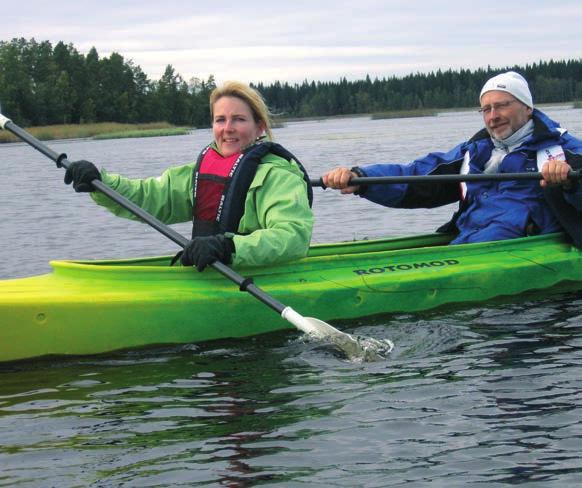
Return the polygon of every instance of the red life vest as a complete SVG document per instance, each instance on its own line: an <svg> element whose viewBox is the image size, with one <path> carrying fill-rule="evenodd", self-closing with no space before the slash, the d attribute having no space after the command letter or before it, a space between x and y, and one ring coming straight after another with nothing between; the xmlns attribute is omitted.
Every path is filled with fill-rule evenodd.
<svg viewBox="0 0 582 488"><path fill-rule="evenodd" d="M304 178L307 183L309 204L312 204L312 191L306 171L297 159L288 151L278 144L266 141L254 144L242 152L226 157L221 156L210 144L200 154L194 170L193 181L193 237L229 232L236 233L243 214L247 194L261 159L268 154L272 153L289 161L294 160L299 166L304 174Z"/></svg>
<svg viewBox="0 0 582 488"><path fill-rule="evenodd" d="M204 221L211 222L219 220L225 189L244 153L236 153L227 157L222 156L213 148L209 145L203 153L203 157L198 166L198 170L195 174L194 189L194 219L200 222Z"/></svg>

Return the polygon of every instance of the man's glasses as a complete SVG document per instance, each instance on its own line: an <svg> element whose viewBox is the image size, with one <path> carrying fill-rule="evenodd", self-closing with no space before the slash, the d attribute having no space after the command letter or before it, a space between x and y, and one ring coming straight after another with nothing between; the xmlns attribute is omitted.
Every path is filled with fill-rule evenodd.
<svg viewBox="0 0 582 488"><path fill-rule="evenodd" d="M485 115L489 115L494 109L497 112L502 111L506 109L513 103L517 101L518 100L508 100L508 101L496 103L491 105L487 105L478 109L478 112Z"/></svg>

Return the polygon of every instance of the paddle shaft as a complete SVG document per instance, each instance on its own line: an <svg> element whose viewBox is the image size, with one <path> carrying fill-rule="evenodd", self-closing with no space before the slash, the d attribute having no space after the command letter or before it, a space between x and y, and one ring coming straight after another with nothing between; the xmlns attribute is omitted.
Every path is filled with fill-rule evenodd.
<svg viewBox="0 0 582 488"><path fill-rule="evenodd" d="M181 247L185 248L188 244L189 240L108 186L98 179L94 179L91 183L98 190L107 196L116 203L129 211ZM241 291L246 291L266 305L281 314L287 307L252 283L252 281L243 277L223 263L217 261L210 265L217 271L230 280L238 285ZM9 131L55 162L60 167L67 169L71 163L64 153L59 154L5 117L0 113L0 127Z"/></svg>
<svg viewBox="0 0 582 488"><path fill-rule="evenodd" d="M354 177L350 179L350 185L391 184L443 182L463 182L486 181L502 181L525 180L540 180L544 178L540 172L534 172L530 173L504 173L482 174L461 174L439 175L420 175L398 176L372 177ZM327 187L323 182L323 178L309 180L312 186L326 189ZM571 170L568 175L568 179L578 179L582 176L580 172Z"/></svg>

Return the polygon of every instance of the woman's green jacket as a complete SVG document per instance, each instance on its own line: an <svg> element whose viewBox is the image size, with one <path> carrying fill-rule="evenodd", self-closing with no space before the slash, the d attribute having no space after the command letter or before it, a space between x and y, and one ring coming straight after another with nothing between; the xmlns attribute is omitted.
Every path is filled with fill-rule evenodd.
<svg viewBox="0 0 582 488"><path fill-rule="evenodd" d="M272 154L267 154L260 162L246 197L244 213L237 232L233 237L235 250L232 266L261 266L296 259L306 255L309 247L313 224L313 214L309 205L303 173L296 164ZM190 221L193 215L193 178L195 163L169 168L161 176L143 179L131 179L101 170L103 182L166 224ZM93 192L90 196L117 216L140 220L113 202L100 192Z"/></svg>

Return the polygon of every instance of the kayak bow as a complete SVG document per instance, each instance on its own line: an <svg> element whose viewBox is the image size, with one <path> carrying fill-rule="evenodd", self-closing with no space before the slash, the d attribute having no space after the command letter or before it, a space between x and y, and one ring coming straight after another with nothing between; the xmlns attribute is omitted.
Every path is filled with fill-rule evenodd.
<svg viewBox="0 0 582 488"><path fill-rule="evenodd" d="M276 312L299 330L318 340L327 340L350 359L357 360L382 360L393 349L393 343L389 340L380 341L372 338L360 338L344 333L319 319L303 316L289 306L275 299L254 284L252 279L243 277L224 263L217 261L209 265L232 282L238 285L240 291L247 292L262 303ZM102 182L100 178L90 181L96 191L103 193L113 201L183 248L189 244L189 240ZM58 167L68 169L71 164L66 154L59 154L11 121L0 113L0 128L4 129L9 131L56 163Z"/></svg>

